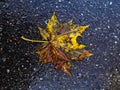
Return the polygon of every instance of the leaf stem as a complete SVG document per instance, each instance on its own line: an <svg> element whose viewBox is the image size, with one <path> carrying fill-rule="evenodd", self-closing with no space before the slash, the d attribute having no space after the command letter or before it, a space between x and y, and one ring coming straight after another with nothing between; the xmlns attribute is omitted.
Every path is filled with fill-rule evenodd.
<svg viewBox="0 0 120 90"><path fill-rule="evenodd" d="M26 41L33 42L47 42L49 41L45 41L37 40L31 40L27 38L26 38L23 36L21 36L21 40L22 39Z"/></svg>

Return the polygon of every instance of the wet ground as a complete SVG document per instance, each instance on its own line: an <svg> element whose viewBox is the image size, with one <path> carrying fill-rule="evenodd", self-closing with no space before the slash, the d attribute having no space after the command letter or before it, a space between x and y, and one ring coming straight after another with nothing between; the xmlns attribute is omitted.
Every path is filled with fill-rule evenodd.
<svg viewBox="0 0 120 90"><path fill-rule="evenodd" d="M0 6L1 10L0 12L1 16L0 35L0 52L1 56L0 63L0 90L120 90L120 1L118 0L0 0ZM50 64L43 64L38 61L38 55L34 53L35 48L39 46L39 43L32 43L21 40L20 37L22 35L32 39L41 39L36 25L42 25L40 26L45 27L47 20L50 18L54 11L56 11L58 17L61 22L66 22L71 19L74 19L74 23L81 25L90 25L89 29L83 34L83 38L79 41L87 45L87 49L92 52L94 56L87 58L80 62L72 62L72 66L73 78L71 78L64 73L60 71L55 71L53 66Z"/></svg>

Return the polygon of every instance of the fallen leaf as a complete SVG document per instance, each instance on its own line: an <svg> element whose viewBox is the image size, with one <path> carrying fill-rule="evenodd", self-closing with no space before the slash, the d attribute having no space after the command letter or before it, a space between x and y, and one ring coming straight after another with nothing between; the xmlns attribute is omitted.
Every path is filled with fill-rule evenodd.
<svg viewBox="0 0 120 90"><path fill-rule="evenodd" d="M55 67L56 70L61 70L71 76L72 76L71 69L70 71L71 65L71 60L75 61L79 61L84 59L85 57L89 57L93 55L89 51L84 49L86 46L87 45L77 43L77 39L78 37L82 37L82 33L90 26L88 25L84 26L80 26L76 24L73 24L73 20L67 21L69 22L63 23L63 24L59 22L56 16L55 12L54 12L52 17L49 19L45 29L41 28L43 27L38 26L38 28L43 39L41 40L32 40L27 38L23 36L21 36L22 39L26 41L33 42L43 43L42 44L39 48L36 49L36 53L38 54L40 58L39 61L42 61L44 63L52 63Z"/></svg>

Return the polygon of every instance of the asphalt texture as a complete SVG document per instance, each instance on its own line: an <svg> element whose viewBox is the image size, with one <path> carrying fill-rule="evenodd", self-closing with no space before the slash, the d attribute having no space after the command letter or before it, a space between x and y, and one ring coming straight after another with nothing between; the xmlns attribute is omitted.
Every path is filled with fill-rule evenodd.
<svg viewBox="0 0 120 90"><path fill-rule="evenodd" d="M0 58L1 56L0 63L0 90L120 90L120 0L0 0L0 9L1 7L0 14L1 14L0 19ZM41 25L44 29L48 19L52 16L52 15L55 10L58 18L61 23L69 21L72 18L76 24L83 25L91 25L83 34L82 40L78 38L78 42L83 43L87 45L87 50L94 54L92 57L86 58L80 62L72 62L72 69L73 77L71 78L67 75L61 71L56 71L53 66L54 65L48 64L44 64L38 61L39 57L34 51L36 47L38 47L41 45L38 43L33 43L24 41L19 37L22 35L28 38L35 39L42 39L37 28L37 25Z"/></svg>

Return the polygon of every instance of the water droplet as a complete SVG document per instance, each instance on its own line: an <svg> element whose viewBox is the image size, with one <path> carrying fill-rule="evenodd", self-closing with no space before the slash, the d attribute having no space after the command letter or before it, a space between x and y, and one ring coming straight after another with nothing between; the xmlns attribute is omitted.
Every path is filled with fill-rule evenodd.
<svg viewBox="0 0 120 90"><path fill-rule="evenodd" d="M115 41L114 43L117 44L119 42Z"/></svg>
<svg viewBox="0 0 120 90"><path fill-rule="evenodd" d="M11 72L10 71L10 69L7 69L7 73Z"/></svg>
<svg viewBox="0 0 120 90"><path fill-rule="evenodd" d="M108 3L111 5L112 5L112 2Z"/></svg>

